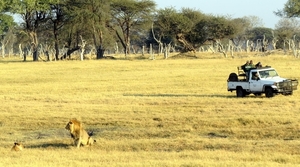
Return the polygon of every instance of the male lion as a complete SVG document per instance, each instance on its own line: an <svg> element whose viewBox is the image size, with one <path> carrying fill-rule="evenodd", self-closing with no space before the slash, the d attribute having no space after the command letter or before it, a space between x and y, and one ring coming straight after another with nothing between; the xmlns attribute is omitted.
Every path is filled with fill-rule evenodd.
<svg viewBox="0 0 300 167"><path fill-rule="evenodd" d="M11 151L21 151L25 148L23 144L21 143L19 143L15 142L13 148L12 146Z"/></svg>
<svg viewBox="0 0 300 167"><path fill-rule="evenodd" d="M81 146L91 146L97 140L93 140L91 136L88 135L87 131L83 129L82 124L82 123L75 118L69 121L66 126L65 129L69 130L72 138L73 138L75 146L78 148Z"/></svg>

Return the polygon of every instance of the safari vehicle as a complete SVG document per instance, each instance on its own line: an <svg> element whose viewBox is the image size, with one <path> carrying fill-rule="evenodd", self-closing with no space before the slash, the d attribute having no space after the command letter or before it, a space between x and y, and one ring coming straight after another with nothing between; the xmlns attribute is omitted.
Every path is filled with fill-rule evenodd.
<svg viewBox="0 0 300 167"><path fill-rule="evenodd" d="M257 96L259 96L264 93L266 97L272 97L277 94L290 95L292 95L294 90L297 90L298 83L298 79L287 79L280 77L274 68L268 67L253 68L251 69L246 73L240 68L242 67L238 67L238 74L234 73L231 73L227 81L227 87L228 91L236 91L236 96L239 97L244 97L247 95L253 94Z"/></svg>

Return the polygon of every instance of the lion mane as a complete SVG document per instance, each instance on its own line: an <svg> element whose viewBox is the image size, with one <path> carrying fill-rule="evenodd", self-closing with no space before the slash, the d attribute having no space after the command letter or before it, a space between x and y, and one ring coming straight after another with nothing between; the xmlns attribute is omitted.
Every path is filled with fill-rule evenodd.
<svg viewBox="0 0 300 167"><path fill-rule="evenodd" d="M67 124L65 128L65 129L69 130L71 137L72 138L73 138L75 146L78 148L81 146L90 146L97 141L92 139L92 138L83 127L81 122L79 121L75 118L72 118Z"/></svg>

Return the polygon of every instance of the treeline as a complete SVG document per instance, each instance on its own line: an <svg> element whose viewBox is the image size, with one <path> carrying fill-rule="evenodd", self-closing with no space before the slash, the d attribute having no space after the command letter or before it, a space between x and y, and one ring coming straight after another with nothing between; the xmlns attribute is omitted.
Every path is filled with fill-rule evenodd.
<svg viewBox="0 0 300 167"><path fill-rule="evenodd" d="M210 14L205 14L198 10L188 8L184 8L177 10L172 7L161 9L157 9L154 1L150 0L21 0L12 0L0 2L0 15L1 53L4 58L7 53L12 54L17 51L26 61L26 55L32 55L34 61L38 61L41 54L45 55L49 61L52 57L57 60L68 58L77 50L80 54L80 59L83 59L85 54L92 52L95 54L97 59L103 58L105 52L110 53L121 53L126 55L139 52L141 53L150 52L154 49L158 53L164 53L166 57L169 52L173 51L188 52L193 52L209 50L216 52L222 52L225 56L228 51L232 52L237 51L257 51L264 52L268 50L298 48L299 44L299 22L295 19L281 19L274 29L264 27L260 19L255 16L249 16L241 18L233 18L226 16L217 16ZM273 13L283 17L286 13L285 10ZM18 19L13 19L14 15Z"/></svg>

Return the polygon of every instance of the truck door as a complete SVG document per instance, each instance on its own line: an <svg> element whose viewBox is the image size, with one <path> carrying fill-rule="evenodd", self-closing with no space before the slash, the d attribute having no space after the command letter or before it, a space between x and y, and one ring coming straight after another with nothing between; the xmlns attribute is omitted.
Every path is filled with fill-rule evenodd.
<svg viewBox="0 0 300 167"><path fill-rule="evenodd" d="M249 79L250 89L251 92L260 92L262 91L261 82L259 75L257 72L251 72L250 76L251 75Z"/></svg>

